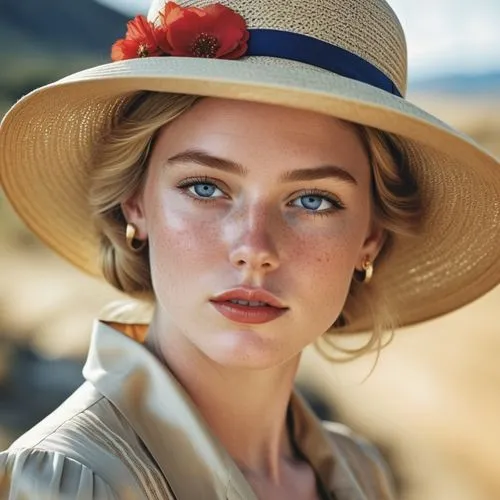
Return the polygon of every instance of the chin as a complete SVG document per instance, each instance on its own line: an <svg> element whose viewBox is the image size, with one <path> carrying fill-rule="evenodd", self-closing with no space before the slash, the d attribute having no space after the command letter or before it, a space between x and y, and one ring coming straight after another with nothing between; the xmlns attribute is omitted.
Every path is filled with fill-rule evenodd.
<svg viewBox="0 0 500 500"><path fill-rule="evenodd" d="M217 339L211 338L210 345L204 346L203 352L211 359L218 364L227 367L262 370L278 366L290 358L290 353L283 350L284 346L283 339L272 339L265 337L260 333L250 329L219 332L216 335Z"/></svg>

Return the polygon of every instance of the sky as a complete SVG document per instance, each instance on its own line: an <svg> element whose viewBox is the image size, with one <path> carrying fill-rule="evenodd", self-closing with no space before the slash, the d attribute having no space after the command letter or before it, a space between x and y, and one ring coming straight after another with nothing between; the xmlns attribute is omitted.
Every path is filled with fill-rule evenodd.
<svg viewBox="0 0 500 500"><path fill-rule="evenodd" d="M409 70L411 78L422 78L453 73L479 73L487 71L500 71L500 0L388 0L398 16L406 33L409 56ZM140 13L146 13L151 0L97 0L131 16Z"/></svg>

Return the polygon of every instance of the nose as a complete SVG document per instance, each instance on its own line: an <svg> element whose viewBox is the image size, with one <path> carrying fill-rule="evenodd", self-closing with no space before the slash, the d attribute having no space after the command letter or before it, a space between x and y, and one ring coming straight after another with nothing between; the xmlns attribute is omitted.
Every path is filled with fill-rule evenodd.
<svg viewBox="0 0 500 500"><path fill-rule="evenodd" d="M267 211L257 208L255 209L246 209L244 213L236 217L232 224L228 225L228 229L232 234L229 256L231 264L240 269L250 272L270 272L278 268L280 264L278 252L276 246L277 228L273 229L270 215Z"/></svg>

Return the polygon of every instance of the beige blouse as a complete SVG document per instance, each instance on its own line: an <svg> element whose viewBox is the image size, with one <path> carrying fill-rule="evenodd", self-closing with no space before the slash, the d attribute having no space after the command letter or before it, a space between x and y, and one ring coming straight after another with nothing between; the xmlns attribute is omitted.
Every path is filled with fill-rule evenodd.
<svg viewBox="0 0 500 500"><path fill-rule="evenodd" d="M96 321L88 357L83 372L86 381L56 410L12 444L9 449L0 454L0 498L12 500L25 499L103 500L108 499L161 500L257 500L249 484L234 462L209 429L187 394L166 367L137 340L100 321ZM292 439L311 465L326 491L336 500L384 500L395 499L390 477L381 457L374 447L357 437L341 424L321 423L298 394L294 392L290 401L290 411L293 417Z"/></svg>

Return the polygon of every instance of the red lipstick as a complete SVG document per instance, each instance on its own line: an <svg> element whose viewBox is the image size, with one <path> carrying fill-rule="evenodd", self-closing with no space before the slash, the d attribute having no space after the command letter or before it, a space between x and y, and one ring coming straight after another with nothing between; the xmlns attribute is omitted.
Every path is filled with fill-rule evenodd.
<svg viewBox="0 0 500 500"><path fill-rule="evenodd" d="M261 288L239 287L224 292L213 297L210 301L215 308L222 314L229 319L236 322L258 324L268 322L273 320L284 314L289 309L278 298L266 290ZM238 300L243 303L237 303Z"/></svg>

